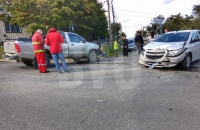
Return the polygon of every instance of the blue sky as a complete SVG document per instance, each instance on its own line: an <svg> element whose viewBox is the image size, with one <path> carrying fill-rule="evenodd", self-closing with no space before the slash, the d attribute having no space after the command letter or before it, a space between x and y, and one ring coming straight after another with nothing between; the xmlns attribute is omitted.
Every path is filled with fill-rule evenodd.
<svg viewBox="0 0 200 130"><path fill-rule="evenodd" d="M123 31L127 34L128 38L134 36L135 31L139 30L143 26L145 26L149 24L153 18L159 15L163 15L166 18L172 15L180 13L183 15L188 14L186 15L191 15L193 5L195 5L200 4L200 0L113 0L113 3L116 14L117 20L117 22L122 22L122 27ZM107 11L107 5L106 0L98 0L104 3L104 7Z"/></svg>

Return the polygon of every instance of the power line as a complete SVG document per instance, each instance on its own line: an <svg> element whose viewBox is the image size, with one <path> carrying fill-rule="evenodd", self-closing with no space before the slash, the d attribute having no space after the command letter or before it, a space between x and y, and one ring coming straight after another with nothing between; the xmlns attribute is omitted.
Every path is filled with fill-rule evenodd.
<svg viewBox="0 0 200 130"><path fill-rule="evenodd" d="M121 14L117 14L120 15L129 16L142 17L151 18L153 17L143 16L137 16L133 15Z"/></svg>
<svg viewBox="0 0 200 130"><path fill-rule="evenodd" d="M129 10L120 9L116 9L119 10L130 12L133 12L146 14L159 15L161 14L156 14L144 12L141 12Z"/></svg>

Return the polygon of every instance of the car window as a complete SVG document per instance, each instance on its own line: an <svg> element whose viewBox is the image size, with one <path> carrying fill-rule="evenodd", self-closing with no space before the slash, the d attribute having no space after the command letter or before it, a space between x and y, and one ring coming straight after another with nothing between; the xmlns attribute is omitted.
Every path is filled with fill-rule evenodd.
<svg viewBox="0 0 200 130"><path fill-rule="evenodd" d="M200 31L198 31L199 35L200 37Z"/></svg>
<svg viewBox="0 0 200 130"><path fill-rule="evenodd" d="M133 43L135 41L131 40L128 40L128 44Z"/></svg>
<svg viewBox="0 0 200 130"><path fill-rule="evenodd" d="M187 41L189 36L190 32L180 32L176 33L170 33L164 34L157 39L156 38L156 42L176 42Z"/></svg>
<svg viewBox="0 0 200 130"><path fill-rule="evenodd" d="M77 43L81 43L79 42L84 41L82 38L77 35L73 34L69 34L69 38L71 42Z"/></svg>
<svg viewBox="0 0 200 130"><path fill-rule="evenodd" d="M197 32L193 32L192 37L191 35L191 40L195 40L195 39L199 38L198 33Z"/></svg>

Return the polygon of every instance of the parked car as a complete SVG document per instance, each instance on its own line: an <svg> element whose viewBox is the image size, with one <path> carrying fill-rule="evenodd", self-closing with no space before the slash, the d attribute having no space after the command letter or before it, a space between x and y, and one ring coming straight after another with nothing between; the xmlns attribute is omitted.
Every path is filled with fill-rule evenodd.
<svg viewBox="0 0 200 130"><path fill-rule="evenodd" d="M62 35L65 41L62 45L62 47L65 59L66 58L71 58L76 62L77 62L82 58L87 58L89 62L96 62L97 60L97 51L99 48L100 47L96 44L85 41L82 37L77 34L69 32L59 32L63 34ZM4 43L7 47L7 44L15 46L15 51L16 53L24 64L28 66L33 66L36 68L37 68L37 64L34 52L33 51L32 42L31 38L20 38L11 44L12 43ZM50 47L45 45L44 48L46 52L46 63L48 68L50 65L50 59L52 58L50 52ZM9 50L7 50L5 51L9 52ZM13 46L11 49L12 49L13 52Z"/></svg>
<svg viewBox="0 0 200 130"><path fill-rule="evenodd" d="M138 48L136 46L133 38L129 38L127 39L128 41L128 47L129 51L136 50Z"/></svg>
<svg viewBox="0 0 200 130"><path fill-rule="evenodd" d="M161 67L172 67L178 65L180 62L181 67L185 69L189 69L191 66L191 62L193 62L199 59L200 57L200 30L183 30L181 31L175 31L166 33L161 36L155 41L150 43L145 46L144 45L144 50L141 52L139 60L140 64L142 64L146 66Z"/></svg>

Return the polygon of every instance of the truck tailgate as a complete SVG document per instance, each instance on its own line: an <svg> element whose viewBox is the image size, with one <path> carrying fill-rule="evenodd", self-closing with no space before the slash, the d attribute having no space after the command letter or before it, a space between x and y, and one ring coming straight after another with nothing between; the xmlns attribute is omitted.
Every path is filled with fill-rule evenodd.
<svg viewBox="0 0 200 130"><path fill-rule="evenodd" d="M16 53L15 48L15 42L13 41L6 41L8 42L4 42L4 52L7 53Z"/></svg>

